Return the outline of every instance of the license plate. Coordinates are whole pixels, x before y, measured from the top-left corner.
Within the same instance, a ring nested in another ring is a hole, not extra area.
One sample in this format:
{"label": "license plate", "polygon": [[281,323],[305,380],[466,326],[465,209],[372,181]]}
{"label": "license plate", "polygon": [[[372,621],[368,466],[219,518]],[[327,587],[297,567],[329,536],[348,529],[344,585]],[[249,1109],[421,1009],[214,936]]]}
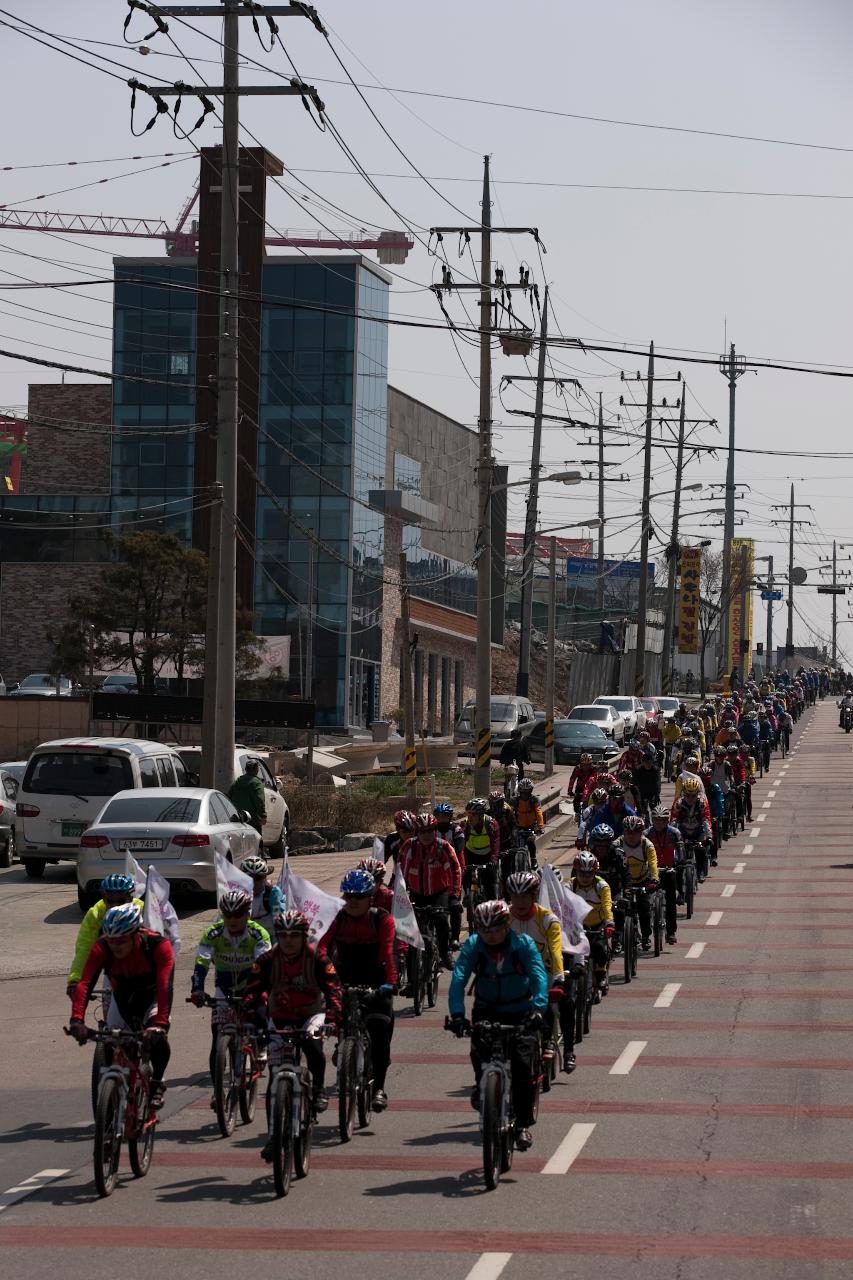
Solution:
{"label": "license plate", "polygon": [[122,851],[139,852],[143,852],[160,851],[162,847],[162,841],[157,839],[132,839],[121,842],[119,847]]}
{"label": "license plate", "polygon": [[62,822],[61,827],[61,833],[63,838],[79,838],[85,831],[89,824],[85,822]]}

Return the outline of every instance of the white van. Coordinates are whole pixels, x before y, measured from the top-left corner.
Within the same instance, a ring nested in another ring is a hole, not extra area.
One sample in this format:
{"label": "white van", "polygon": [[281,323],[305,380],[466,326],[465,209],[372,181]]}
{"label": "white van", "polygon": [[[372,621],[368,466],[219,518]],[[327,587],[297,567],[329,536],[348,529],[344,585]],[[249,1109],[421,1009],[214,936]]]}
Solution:
{"label": "white van", "polygon": [[185,786],[195,783],[176,748],[156,741],[114,738],[84,737],[44,742],[31,753],[16,801],[16,833],[18,853],[28,877],[41,878],[47,863],[77,860],[80,836],[89,827],[109,797],[128,789]]}

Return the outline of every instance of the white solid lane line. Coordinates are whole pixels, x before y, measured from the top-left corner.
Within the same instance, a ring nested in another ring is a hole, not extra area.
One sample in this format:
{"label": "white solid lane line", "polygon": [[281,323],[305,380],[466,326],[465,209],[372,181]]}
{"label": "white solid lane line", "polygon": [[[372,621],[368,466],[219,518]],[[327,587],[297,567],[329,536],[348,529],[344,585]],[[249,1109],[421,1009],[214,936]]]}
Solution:
{"label": "white solid lane line", "polygon": [[630,1041],[610,1069],[609,1074],[614,1075],[628,1075],[644,1050],[647,1046],[648,1041]]}
{"label": "white solid lane line", "polygon": [[764,810],[768,809],[772,807],[770,800],[766,800],[766,801],[762,803],[762,809]]}
{"label": "white solid lane line", "polygon": [[71,1170],[65,1169],[45,1169],[11,1188],[0,1195],[0,1212],[29,1196],[51,1182],[68,1174]]}
{"label": "white solid lane line", "polygon": [[744,846],[742,851],[743,855],[747,856],[753,852],[753,844],[748,844]]}
{"label": "white solid lane line", "polygon": [[750,832],[750,839],[754,840],[759,837],[761,833],[760,828],[756,827],[753,827]]}
{"label": "white solid lane line", "polygon": [[755,822],[762,823],[766,820],[767,815],[766,813],[762,813],[756,816]]}
{"label": "white solid lane line", "polygon": [[725,884],[720,895],[723,898],[729,898],[733,896],[737,886],[734,884]]}
{"label": "white solid lane line", "polygon": [[672,1004],[682,985],[681,983],[667,983],[664,987],[654,1003],[654,1008],[669,1008]]}
{"label": "white solid lane line", "polygon": [[561,1175],[567,1172],[581,1151],[591,1135],[595,1127],[595,1123],[577,1123],[572,1125],[552,1157],[548,1161],[542,1170],[542,1174]]}
{"label": "white solid lane line", "polygon": [[742,874],[745,869],[746,863],[744,862],[737,862],[733,868],[733,874]]}
{"label": "white solid lane line", "polygon": [[482,1254],[467,1275],[464,1280],[496,1280],[502,1273],[512,1257],[512,1253],[487,1252]]}
{"label": "white solid lane line", "polygon": [[685,955],[685,959],[696,959],[700,958],[706,948],[706,944],[703,942],[696,942],[691,945]]}
{"label": "white solid lane line", "polygon": [[706,926],[714,927],[718,925],[722,919],[723,913],[722,911],[714,911],[710,913],[706,922]]}

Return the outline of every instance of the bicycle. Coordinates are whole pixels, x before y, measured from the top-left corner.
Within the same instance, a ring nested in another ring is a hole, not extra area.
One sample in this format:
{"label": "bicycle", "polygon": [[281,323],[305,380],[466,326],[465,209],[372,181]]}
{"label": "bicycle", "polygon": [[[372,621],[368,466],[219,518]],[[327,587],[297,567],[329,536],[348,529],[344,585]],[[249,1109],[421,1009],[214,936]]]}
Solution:
{"label": "bicycle", "polygon": [[512,856],[512,872],[521,873],[530,871],[532,867],[532,860],[530,848],[530,841],[535,839],[533,832],[529,830],[518,828],[515,833],[515,846]]}
{"label": "bicycle", "polygon": [[97,1104],[95,1109],[94,1172],[98,1194],[103,1198],[111,1195],[117,1182],[122,1142],[127,1139],[129,1161],[135,1178],[145,1177],[151,1164],[158,1113],[151,1105],[149,1042],[144,1032],[119,1029],[89,1031],[87,1041],[108,1049],[107,1061],[100,1074]]}
{"label": "bicycle", "polygon": [[513,763],[505,767],[504,780],[504,796],[506,801],[511,804],[517,799],[518,793],[519,767]]}
{"label": "bicycle", "polygon": [[663,950],[665,934],[665,915],[664,906],[665,900],[662,890],[658,887],[649,897],[649,901],[653,940],[653,952],[655,956],[660,956]]}
{"label": "bicycle", "polygon": [[[271,1037],[271,1061],[268,1094],[268,1126],[274,1184],[277,1196],[281,1198],[288,1194],[294,1171],[298,1179],[306,1177],[309,1171],[314,1127],[318,1119],[313,1099],[313,1079],[309,1068],[302,1058],[302,1048],[311,1033],[300,1027],[290,1027],[275,1031]],[[322,1030],[323,1034],[334,1034],[335,1028],[327,1024]]]}
{"label": "bicycle", "polygon": [[588,960],[575,964],[569,976],[574,985],[574,996],[573,1000],[574,1016],[574,1036],[575,1044],[580,1044],[585,1036],[590,1033],[591,1025],[592,1008],[595,991],[594,982],[591,969]]}
{"label": "bicycle", "polygon": [[362,1003],[376,994],[375,988],[360,986],[344,987],[342,1030],[335,1054],[337,1072],[339,1131],[342,1144],[352,1140],[357,1115],[359,1129],[367,1126],[373,1095],[372,1058],[371,1042],[364,1019]]}
{"label": "bicycle", "polygon": [[[228,1137],[234,1132],[238,1107],[242,1122],[247,1125],[254,1119],[259,1081],[265,1069],[261,1053],[262,1033],[242,1008],[241,998],[232,996],[212,997],[204,994],[204,1006],[223,1012],[231,1011],[232,1019],[220,1021],[215,1052],[213,1077],[215,1114],[222,1137]],[[194,1003],[188,997],[186,1003]]]}
{"label": "bicycle", "polygon": [[407,975],[412,995],[414,1015],[421,1016],[425,1002],[428,1008],[434,1008],[436,1003],[442,964],[433,923],[436,915],[442,914],[446,917],[448,913],[446,909],[427,906],[415,906],[414,911],[424,945],[423,951],[411,946],[407,954]]}
{"label": "bicycle", "polygon": [[637,917],[636,890],[628,887],[621,899],[619,905],[623,914],[622,937],[622,949],[624,980],[627,985],[637,974],[637,970],[640,939],[639,923]]}
{"label": "bicycle", "polygon": [[483,882],[483,871],[492,864],[467,862],[464,874],[468,882],[464,892],[464,900],[469,934],[476,932],[474,913],[477,906],[489,897]]}

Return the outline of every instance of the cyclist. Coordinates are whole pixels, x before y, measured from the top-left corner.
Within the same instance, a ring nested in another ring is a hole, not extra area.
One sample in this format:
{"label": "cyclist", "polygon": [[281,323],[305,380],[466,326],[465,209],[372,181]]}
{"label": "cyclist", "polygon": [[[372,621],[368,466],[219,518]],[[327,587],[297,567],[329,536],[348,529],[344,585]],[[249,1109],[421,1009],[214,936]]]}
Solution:
{"label": "cyclist", "polygon": [[262,925],[269,934],[274,917],[285,911],[285,900],[283,892],[278,885],[270,884],[268,879],[271,867],[261,855],[251,855],[241,862],[240,869],[253,879],[253,898],[251,910],[251,919]]}
{"label": "cyclist", "polygon": [[482,902],[475,910],[476,932],[467,939],[457,958],[449,990],[450,1027],[460,1036],[465,1032],[465,990],[470,977],[474,979],[474,1002],[472,1013],[471,1057],[475,1078],[470,1104],[478,1111],[480,1106],[480,1078],[483,1061],[482,1042],[477,1033],[477,1023],[492,1022],[524,1028],[511,1042],[512,1093],[517,1126],[516,1147],[523,1152],[533,1145],[530,1130],[534,1122],[536,1035],[543,1025],[548,1003],[548,980],[538,948],[531,938],[510,929],[510,908],[503,900]]}
{"label": "cyclist", "polygon": [[765,772],[769,772],[770,760],[770,755],[775,743],[775,728],[769,716],[765,707],[759,707],[758,714],[758,728],[759,748],[764,751],[763,762]]}
{"label": "cyclist", "polygon": [[606,789],[602,787],[594,790],[591,794],[587,806],[581,811],[576,842],[576,848],[584,848],[586,834],[591,828],[589,824],[591,818],[596,811],[606,804],[608,798]]}
{"label": "cyclist", "polygon": [[399,865],[405,880],[414,907],[433,907],[437,913],[434,917],[436,938],[442,962],[447,968],[451,968],[449,911],[451,903],[461,903],[461,871],[458,859],[452,845],[448,841],[438,838],[437,821],[432,813],[418,815],[417,835],[402,846],[399,856]]}
{"label": "cyclist", "polygon": [[632,808],[635,812],[639,812],[641,807],[641,799],[638,786],[635,783],[632,771],[626,768],[620,767],[617,773],[617,781],[622,787],[625,801],[628,806]]}
{"label": "cyclist", "polygon": [[515,848],[515,839],[516,827],[514,807],[505,800],[503,792],[499,790],[493,790],[488,797],[488,816],[497,823],[499,830],[501,873],[504,880],[511,873]]}
{"label": "cyclist", "polygon": [[839,727],[844,728],[845,714],[848,710],[853,711],[853,689],[848,688],[845,692],[839,704],[840,711],[839,720]]}
{"label": "cyclist", "polygon": [[701,843],[708,847],[712,846],[712,830],[710,813],[707,798],[704,794],[698,779],[685,781],[683,794],[674,802],[671,813],[672,824],[676,827],[685,843]]}
{"label": "cyclist", "polygon": [[616,837],[621,836],[624,822],[627,817],[636,815],[636,810],[625,802],[624,790],[621,784],[617,783],[608,789],[608,801],[590,816],[589,823],[589,829],[594,832],[596,826],[605,825],[611,828]]}
{"label": "cyclist", "polygon": [[570,776],[567,789],[567,795],[572,801],[576,818],[579,818],[584,791],[589,780],[598,775],[591,753],[585,752],[580,755],[579,759]]}
{"label": "cyclist", "polygon": [[394,895],[392,890],[384,884],[386,872],[386,866],[384,862],[371,856],[360,859],[357,865],[357,869],[366,871],[373,876],[375,888],[373,901],[374,905],[390,912],[393,905]]}
{"label": "cyclist", "polygon": [[[208,970],[213,967],[215,984],[214,997],[218,999],[228,996],[240,997],[245,993],[251,974],[252,967],[271,946],[270,936],[263,926],[250,918],[252,899],[246,890],[226,890],[219,898],[219,918],[205,929],[198,944],[192,977],[190,1000],[199,1009],[204,1003],[204,991]],[[211,1044],[209,1056],[209,1071],[213,1080],[219,1027],[227,1022],[232,1015],[225,1006],[217,1006],[211,1010]],[[211,1107],[215,1107],[215,1099],[211,1098]]]}
{"label": "cyclist", "polygon": [[171,943],[162,936],[142,927],[142,910],[136,902],[130,902],[109,908],[103,919],[100,937],[93,945],[73,994],[69,1031],[80,1044],[88,1039],[85,1015],[87,1000],[102,972],[106,974],[113,994],[106,1020],[108,1029],[142,1029],[149,1044],[152,1073],[150,1085],[150,1101],[152,1109],[160,1109],[165,1093],[164,1075],[170,1056],[168,1038],[173,990],[174,955]]}
{"label": "cyclist", "polygon": [[638,738],[631,738],[620,762],[619,772],[618,776],[624,771],[631,773],[642,762],[642,748]]}
{"label": "cyclist", "polygon": [[630,887],[645,890],[637,896],[638,917],[640,926],[642,950],[647,951],[651,948],[651,933],[652,929],[649,896],[659,888],[657,857],[654,845],[644,833],[645,824],[639,815],[633,814],[626,818],[621,839],[617,848],[624,858],[628,874]]}
{"label": "cyclist", "polygon": [[699,783],[700,790],[704,789],[700,774],[701,760],[698,754],[694,754],[689,756],[685,759],[683,769],[679,774],[675,781],[675,795],[677,799],[680,796],[684,788],[685,783],[689,778]]}
{"label": "cyclist", "polygon": [[[318,952],[308,939],[310,921],[297,909],[276,914],[273,924],[276,945],[263,954],[253,968],[243,1003],[250,1010],[266,1008],[270,1056],[274,1065],[280,1056],[281,1041],[278,1033],[289,1027],[301,1027],[307,1034],[303,1044],[305,1059],[312,1077],[312,1099],[315,1113],[323,1113],[328,1107],[324,1086],[326,1064],[322,1038],[324,1022],[339,1027],[342,1013],[342,987],[328,955]],[[263,1159],[271,1160],[272,1142],[268,1140],[261,1153]],[[267,1092],[267,1115],[271,1111]]]}
{"label": "cyclist", "polygon": [[497,880],[500,856],[500,834],[497,822],[487,815],[487,801],[474,797],[466,803],[465,850],[465,867],[462,886],[467,890],[472,882],[474,867],[479,868],[482,889],[490,895],[498,892]]}
{"label": "cyclist", "polygon": [[665,719],[662,726],[662,733],[665,755],[665,769],[667,777],[671,776],[673,754],[678,743],[682,736],[681,726],[674,716]]}
{"label": "cyclist", "polygon": [[535,840],[544,830],[545,822],[540,803],[533,790],[533,783],[531,779],[525,778],[519,782],[518,795],[514,803],[516,830],[527,834],[532,866],[536,868]]}
{"label": "cyclist", "polygon": [[[437,820],[438,838],[443,839],[452,845],[459,861],[460,868],[464,869],[465,859],[464,855],[465,835],[463,824],[454,821],[454,807],[448,801],[436,804],[433,813]],[[461,901],[450,903],[451,945],[456,947],[459,943],[463,913]],[[503,792],[491,793],[498,794],[503,802]]]}
{"label": "cyclist", "polygon": [[583,922],[583,926],[589,937],[595,985],[595,1002],[599,1003],[602,997],[606,995],[609,987],[609,969],[614,931],[613,901],[610,885],[599,873],[599,859],[591,851],[580,851],[574,858],[572,869],[571,889],[591,907]]}
{"label": "cyclist", "polygon": [[659,874],[665,898],[666,930],[667,945],[675,945],[677,938],[677,903],[683,900],[683,876],[684,846],[680,831],[670,823],[670,812],[666,806],[660,805],[652,810],[651,823],[645,833],[655,849]]}
{"label": "cyclist", "polygon": [[524,765],[530,763],[531,759],[529,745],[523,737],[521,729],[517,727],[511,731],[510,736],[501,748],[499,756],[499,763],[505,767],[513,764],[517,765],[519,782],[524,778]]}
{"label": "cyclist", "polygon": [[[713,761],[710,777],[719,787],[722,793],[724,804],[725,816],[731,819],[734,803],[734,776],[728,758],[727,748],[721,745],[714,748]],[[728,833],[723,822],[723,835],[728,840]]]}
{"label": "cyclist", "polygon": [[77,982],[81,979],[84,966],[94,944],[100,935],[105,915],[112,907],[126,904],[132,901],[142,910],[144,905],[142,899],[134,897],[135,883],[132,876],[120,873],[114,873],[104,878],[100,884],[102,898],[89,909],[83,919],[78,932],[73,959],[67,979],[66,994],[72,999]]}
{"label": "cyclist", "polygon": [[415,833],[416,825],[416,814],[406,810],[397,810],[394,815],[394,831],[388,835],[384,837],[385,861],[391,859],[396,867],[399,850],[402,843],[410,838]]}
{"label": "cyclist", "polygon": [[[566,981],[561,926],[556,916],[537,902],[541,878],[534,872],[517,872],[509,876],[506,887],[509,894],[510,912],[510,928],[516,933],[531,936],[538,949],[549,981],[549,1006],[556,1009],[564,1044],[563,1070],[569,1075],[576,1067],[574,1048],[574,1013],[572,988]],[[552,1031],[549,1038],[556,1038]]]}
{"label": "cyclist", "polygon": [[657,755],[653,746],[650,745],[644,749],[642,759],[640,763],[633,773],[633,780],[639,795],[640,811],[646,812],[655,806],[660,799],[661,781],[661,776],[657,761]]}
{"label": "cyclist", "polygon": [[374,879],[368,872],[354,868],[343,876],[339,889],[345,902],[322,939],[321,948],[332,960],[343,985],[373,988],[374,994],[363,1001],[366,1026],[371,1044],[374,1079],[373,1111],[381,1112],[387,1108],[386,1077],[389,1066],[394,1025],[393,995],[397,982],[395,959],[395,923],[390,913],[373,905]]}

